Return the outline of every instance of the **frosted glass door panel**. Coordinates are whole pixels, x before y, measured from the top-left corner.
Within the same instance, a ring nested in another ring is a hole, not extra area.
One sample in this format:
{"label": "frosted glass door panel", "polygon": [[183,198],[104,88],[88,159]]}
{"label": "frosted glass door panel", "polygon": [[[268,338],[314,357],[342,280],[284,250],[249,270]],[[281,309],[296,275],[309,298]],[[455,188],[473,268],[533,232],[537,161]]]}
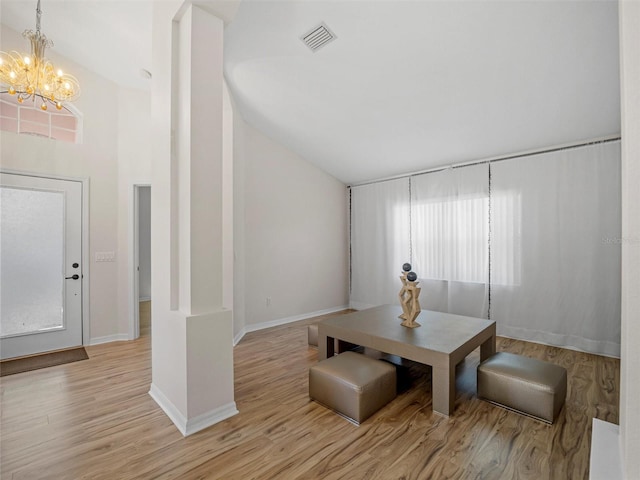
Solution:
{"label": "frosted glass door panel", "polygon": [[82,251],[82,205],[83,187],[82,182],[0,172],[0,359],[14,358],[82,345],[82,300],[83,282]]}
{"label": "frosted glass door panel", "polygon": [[0,187],[0,215],[1,219],[0,246],[1,301],[0,332],[1,337],[33,333],[49,329],[63,328],[64,280],[64,193]]}

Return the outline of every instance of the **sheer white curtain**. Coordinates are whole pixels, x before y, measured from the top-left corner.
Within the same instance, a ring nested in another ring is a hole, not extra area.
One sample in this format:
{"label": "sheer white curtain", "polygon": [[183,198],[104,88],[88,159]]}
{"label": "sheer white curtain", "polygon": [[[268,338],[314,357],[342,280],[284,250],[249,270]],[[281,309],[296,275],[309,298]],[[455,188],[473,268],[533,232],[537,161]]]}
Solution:
{"label": "sheer white curtain", "polygon": [[394,304],[398,302],[397,295],[401,286],[399,279],[403,263],[408,262],[410,253],[409,238],[409,182],[406,178],[351,188],[351,288],[350,303],[352,308],[361,309],[384,304]]}
{"label": "sheer white curtain", "polygon": [[423,309],[441,311],[496,320],[498,335],[615,356],[620,355],[620,245],[621,241],[620,164],[620,142],[610,142],[492,163],[490,185],[488,163],[351,188],[351,307],[359,309],[386,303],[398,303],[399,279],[402,263],[410,261],[421,282],[420,302]]}
{"label": "sheer white curtain", "polygon": [[620,180],[620,143],[614,142],[492,163],[491,318],[497,322],[497,334],[521,339],[615,356],[620,355],[620,245],[621,219]]}
{"label": "sheer white curtain", "polygon": [[423,309],[486,318],[488,310],[488,164],[481,164],[414,176],[411,182],[412,199],[411,208],[413,259],[413,270],[418,274],[422,288],[420,300]]}

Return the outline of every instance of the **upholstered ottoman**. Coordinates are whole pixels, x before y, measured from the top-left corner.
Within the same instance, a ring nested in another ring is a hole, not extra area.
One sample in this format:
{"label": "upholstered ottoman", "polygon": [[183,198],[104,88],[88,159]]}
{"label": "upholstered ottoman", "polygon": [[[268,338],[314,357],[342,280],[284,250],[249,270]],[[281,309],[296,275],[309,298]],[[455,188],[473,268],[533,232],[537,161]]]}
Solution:
{"label": "upholstered ottoman", "polygon": [[549,423],[553,423],[564,404],[567,390],[567,372],[565,368],[554,364],[522,356],[504,352],[498,352],[479,365],[477,371],[477,387],[478,397],[525,414],[532,416]]}
{"label": "upholstered ottoman", "polygon": [[393,399],[396,395],[396,370],[391,364],[370,358],[358,353],[348,351],[335,356],[331,357],[320,362],[309,369],[309,396],[319,403],[339,413],[358,424],[362,422]]}
{"label": "upholstered ottoman", "polygon": [[312,325],[308,325],[308,344],[314,346],[318,347],[318,325],[316,324],[310,324]]}

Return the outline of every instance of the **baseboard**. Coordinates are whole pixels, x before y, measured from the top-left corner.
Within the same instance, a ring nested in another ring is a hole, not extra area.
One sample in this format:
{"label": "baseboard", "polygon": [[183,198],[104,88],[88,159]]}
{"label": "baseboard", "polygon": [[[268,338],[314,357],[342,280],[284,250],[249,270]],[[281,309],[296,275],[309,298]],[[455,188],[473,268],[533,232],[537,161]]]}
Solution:
{"label": "baseboard", "polygon": [[590,472],[589,476],[590,480],[623,480],[619,426],[608,422],[593,418],[592,425],[592,432],[590,458]]}
{"label": "baseboard", "polygon": [[236,334],[233,340],[233,346],[235,347],[242,339],[246,333],[247,333],[245,328],[242,328],[238,334]]}
{"label": "baseboard", "polygon": [[130,340],[128,332],[127,334],[117,334],[99,337],[91,338],[89,344],[90,345],[96,345],[113,342],[122,341],[126,341]]}
{"label": "baseboard", "polygon": [[149,394],[158,405],[171,420],[182,434],[184,436],[186,436],[186,424],[187,422],[185,418],[181,413],[165,395],[152,383],[150,387]]}
{"label": "baseboard", "polygon": [[227,404],[188,420],[182,414],[164,394],[152,383],[150,389],[149,394],[171,420],[183,436],[188,436],[211,426],[239,413],[234,402]]}
{"label": "baseboard", "polygon": [[229,418],[239,413],[234,402],[231,402],[227,404],[205,413],[188,420],[186,427],[186,434],[182,435],[187,436],[196,433],[211,426]]}
{"label": "baseboard", "polygon": [[341,311],[350,308],[345,305],[317,311],[299,315],[292,316],[265,322],[245,326],[243,335],[246,333],[265,329],[311,318]]}
{"label": "baseboard", "polygon": [[570,345],[566,345],[561,342],[554,343],[542,341],[542,340],[527,338],[527,335],[516,335],[508,334],[500,330],[500,326],[498,328],[497,336],[505,338],[524,341],[541,345],[565,349],[588,354],[617,359],[621,359],[620,350],[620,345],[618,344],[613,350],[617,349],[617,352],[609,353],[601,351],[597,349],[590,350],[577,347]]}
{"label": "baseboard", "polygon": [[380,305],[378,305],[368,304],[359,302],[351,301],[350,300],[350,304],[349,308],[356,310],[362,310],[371,308],[375,307]]}

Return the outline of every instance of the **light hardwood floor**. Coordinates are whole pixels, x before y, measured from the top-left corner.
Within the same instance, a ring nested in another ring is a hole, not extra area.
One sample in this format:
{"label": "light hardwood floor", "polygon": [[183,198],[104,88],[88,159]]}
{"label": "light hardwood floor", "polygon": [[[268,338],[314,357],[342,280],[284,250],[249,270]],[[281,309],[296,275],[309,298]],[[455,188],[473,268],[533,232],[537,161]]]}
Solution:
{"label": "light hardwood floor", "polygon": [[500,338],[497,350],[517,353],[558,363],[568,369],[569,386],[566,404],[556,424],[550,426],[476,399],[475,372],[479,356],[477,351],[460,365],[457,380],[456,412],[449,418],[432,413],[428,370],[413,367],[413,386],[358,427],[308,399],[308,367],[317,361],[317,351],[306,344],[306,321],[247,334],[235,349],[235,397],[240,414],[185,439],[147,393],[151,381],[149,335],[136,340],[88,347],[90,360],[0,378],[1,405],[0,442],[1,479],[13,479],[289,479],[444,479],[448,478],[527,479],[587,479],[592,417],[618,423],[619,360]]}
{"label": "light hardwood floor", "polygon": [[139,318],[140,336],[142,337],[150,335],[151,331],[151,301],[140,301],[139,304]]}

